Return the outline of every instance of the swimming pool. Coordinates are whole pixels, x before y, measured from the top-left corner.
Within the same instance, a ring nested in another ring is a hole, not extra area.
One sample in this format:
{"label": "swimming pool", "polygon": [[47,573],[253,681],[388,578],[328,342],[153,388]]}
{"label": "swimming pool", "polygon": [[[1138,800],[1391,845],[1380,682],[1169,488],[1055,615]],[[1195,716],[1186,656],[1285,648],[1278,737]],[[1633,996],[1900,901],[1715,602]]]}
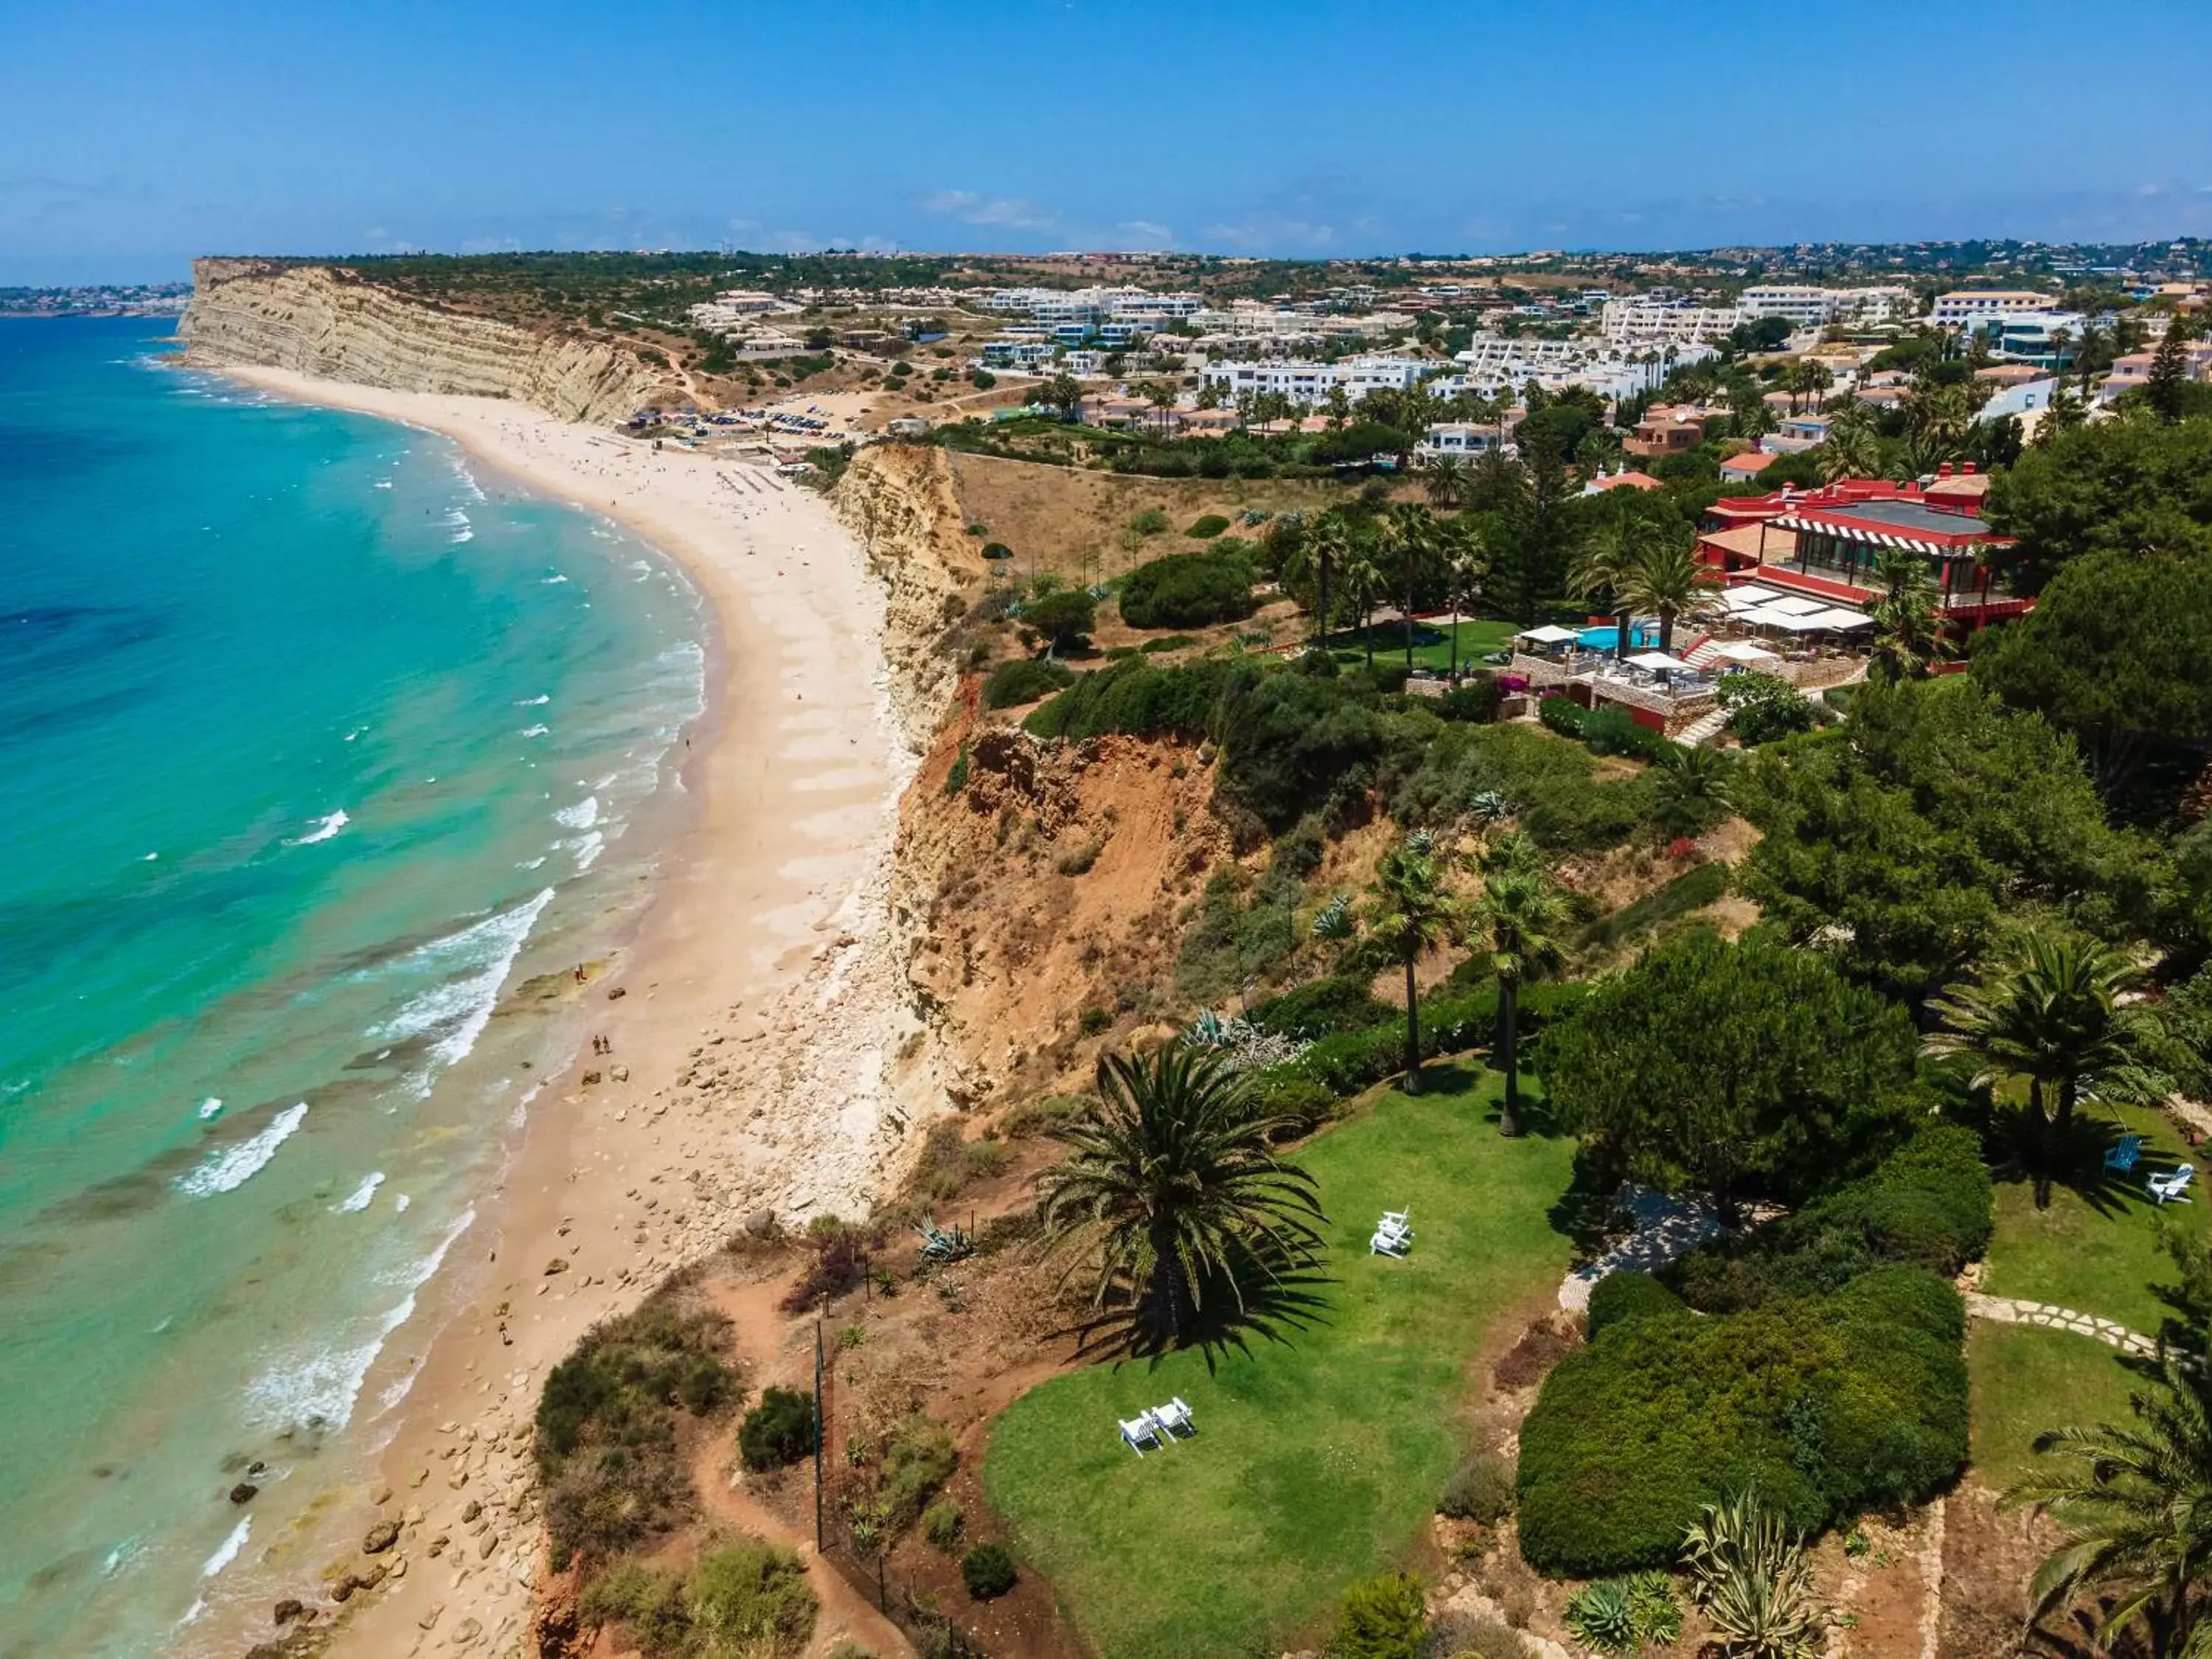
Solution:
{"label": "swimming pool", "polygon": [[[1586,650],[1604,652],[1615,650],[1618,643],[1618,629],[1611,626],[1587,628],[1578,635],[1579,644]],[[1642,624],[1632,624],[1630,640],[1632,647],[1643,647],[1656,645],[1658,637],[1657,629]]]}

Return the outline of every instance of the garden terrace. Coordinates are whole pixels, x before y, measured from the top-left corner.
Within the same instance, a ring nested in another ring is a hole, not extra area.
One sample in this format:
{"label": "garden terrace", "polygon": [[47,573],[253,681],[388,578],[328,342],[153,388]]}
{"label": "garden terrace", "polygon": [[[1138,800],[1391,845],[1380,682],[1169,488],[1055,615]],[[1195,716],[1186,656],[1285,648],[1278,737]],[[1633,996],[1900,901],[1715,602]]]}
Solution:
{"label": "garden terrace", "polygon": [[[985,1471],[988,1493],[1024,1553],[1054,1581],[1081,1631],[1104,1659],[1182,1659],[1195,1654],[1276,1651],[1315,1624],[1346,1581],[1400,1562],[1421,1535],[1457,1455],[1468,1364],[1533,1298],[1549,1303],[1571,1251],[1549,1218],[1569,1179],[1571,1144],[1538,1134],[1508,1141],[1495,1133],[1499,1077],[1439,1070],[1419,1097],[1386,1091],[1366,1114],[1322,1134],[1301,1153],[1328,1210],[1326,1275],[1307,1321],[1242,1349],[1180,1352],[1153,1364],[1095,1365],[1051,1381],[1019,1399],[994,1430]],[[1115,1423],[1175,1395],[1193,1407],[1197,1436],[1139,1461],[1115,1437]],[[1368,1240],[1383,1208],[1410,1208],[1418,1241],[1404,1261],[1369,1255]]]}

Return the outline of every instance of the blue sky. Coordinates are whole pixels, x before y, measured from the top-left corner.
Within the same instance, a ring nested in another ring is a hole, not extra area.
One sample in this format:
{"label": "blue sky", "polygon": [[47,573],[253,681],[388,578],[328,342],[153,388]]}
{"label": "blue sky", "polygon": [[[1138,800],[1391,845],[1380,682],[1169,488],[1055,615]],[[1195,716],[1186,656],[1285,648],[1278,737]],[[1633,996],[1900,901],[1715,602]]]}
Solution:
{"label": "blue sky", "polygon": [[745,0],[507,3],[501,0],[223,0],[108,6],[0,0],[0,283],[174,277],[194,252],[587,247],[893,246],[926,250],[1149,246],[1291,255],[1708,246],[1740,241],[2014,235],[2059,240],[2212,234],[2212,33],[2195,4],[1856,0],[1844,7],[1526,0],[1518,4],[1313,0]]}

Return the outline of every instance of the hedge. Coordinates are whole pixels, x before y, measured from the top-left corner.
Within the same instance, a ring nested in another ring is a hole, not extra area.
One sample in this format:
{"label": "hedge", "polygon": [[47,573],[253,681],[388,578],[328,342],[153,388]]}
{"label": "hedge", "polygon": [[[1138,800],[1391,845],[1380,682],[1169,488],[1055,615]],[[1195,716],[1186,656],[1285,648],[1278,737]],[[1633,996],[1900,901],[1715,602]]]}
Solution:
{"label": "hedge", "polygon": [[1815,1532],[1865,1510],[1921,1500],[1954,1478],[1967,1459],[1967,1378],[1956,1334],[1964,1319],[1955,1291],[1919,1269],[1891,1268],[1837,1296],[1782,1298],[1729,1316],[1652,1316],[1627,1320],[1553,1369],[1522,1432],[1518,1480],[1520,1543],[1525,1559],[1547,1574],[1586,1577],[1669,1564],[1702,1504],[1754,1487],[1797,1528]]}
{"label": "hedge", "polygon": [[1592,1288],[1587,1312],[1587,1334],[1592,1341],[1607,1329],[1639,1319],[1668,1316],[1685,1310],[1683,1299],[1646,1272],[1617,1271],[1601,1277]]}

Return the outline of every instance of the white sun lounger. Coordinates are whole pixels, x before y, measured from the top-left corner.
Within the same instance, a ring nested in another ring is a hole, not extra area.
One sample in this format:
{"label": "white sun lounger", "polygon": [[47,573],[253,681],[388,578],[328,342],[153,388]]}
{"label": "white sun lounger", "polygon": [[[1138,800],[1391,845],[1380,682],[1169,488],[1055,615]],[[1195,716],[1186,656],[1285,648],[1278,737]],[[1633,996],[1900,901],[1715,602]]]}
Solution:
{"label": "white sun lounger", "polygon": [[1384,1226],[1405,1231],[1409,1237],[1412,1231],[1409,1223],[1410,1213],[1409,1210],[1393,1212],[1385,1211],[1382,1214],[1382,1220]]}
{"label": "white sun lounger", "polygon": [[1370,1253],[1400,1258],[1406,1255],[1411,1243],[1411,1234],[1380,1227],[1370,1239]]}
{"label": "white sun lounger", "polygon": [[1143,1445],[1149,1443],[1157,1449],[1161,1443],[1161,1432],[1150,1413],[1142,1413],[1136,1419],[1119,1421],[1121,1438],[1141,1458],[1144,1454]]}
{"label": "white sun lounger", "polygon": [[1168,1404],[1152,1408],[1147,1414],[1161,1432],[1170,1441],[1179,1433],[1194,1433],[1194,1425],[1190,1407],[1179,1396],[1172,1399]]}
{"label": "white sun lounger", "polygon": [[2196,1172],[2193,1165],[2185,1164],[2166,1175],[2152,1174],[2146,1180],[2146,1189],[2154,1201],[2161,1205],[2170,1201],[2190,1202],[2186,1191]]}

